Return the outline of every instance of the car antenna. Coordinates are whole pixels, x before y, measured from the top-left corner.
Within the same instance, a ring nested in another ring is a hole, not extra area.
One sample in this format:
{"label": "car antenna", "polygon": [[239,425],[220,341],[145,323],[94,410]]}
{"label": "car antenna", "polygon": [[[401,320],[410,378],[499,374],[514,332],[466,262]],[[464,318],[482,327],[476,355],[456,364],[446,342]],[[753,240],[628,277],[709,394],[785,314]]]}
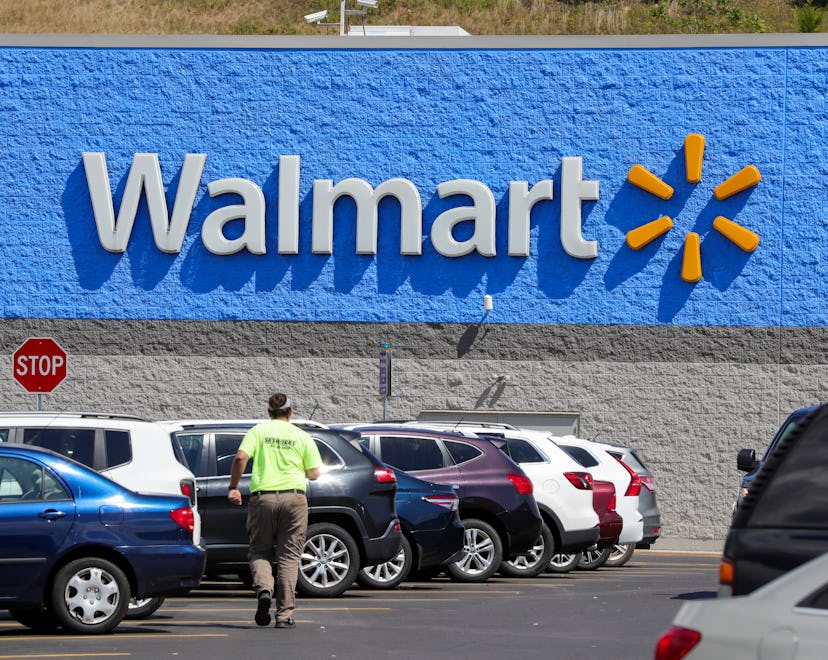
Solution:
{"label": "car antenna", "polygon": [[315,403],[314,407],[309,418],[307,419],[312,420],[314,419],[314,416],[318,408],[318,403]]}
{"label": "car antenna", "polygon": [[464,416],[461,416],[456,422],[453,430],[455,430],[456,431],[460,425],[461,425],[464,419]]}

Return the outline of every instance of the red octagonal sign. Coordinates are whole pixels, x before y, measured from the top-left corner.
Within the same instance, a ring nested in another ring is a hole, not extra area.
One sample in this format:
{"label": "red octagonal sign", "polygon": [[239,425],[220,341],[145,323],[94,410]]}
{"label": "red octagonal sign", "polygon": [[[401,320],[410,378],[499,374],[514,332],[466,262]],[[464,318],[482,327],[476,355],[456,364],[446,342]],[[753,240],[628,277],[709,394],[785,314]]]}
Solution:
{"label": "red octagonal sign", "polygon": [[43,338],[33,337],[26,340],[13,354],[13,378],[29,393],[50,393],[67,377],[67,354],[58,343],[51,338]]}

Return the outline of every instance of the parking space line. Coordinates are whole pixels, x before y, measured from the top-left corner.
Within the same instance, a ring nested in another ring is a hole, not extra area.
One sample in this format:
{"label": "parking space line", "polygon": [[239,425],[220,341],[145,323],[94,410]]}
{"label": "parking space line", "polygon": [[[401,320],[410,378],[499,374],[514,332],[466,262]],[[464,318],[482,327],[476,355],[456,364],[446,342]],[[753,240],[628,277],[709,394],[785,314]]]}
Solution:
{"label": "parking space line", "polygon": [[64,658],[81,657],[85,658],[90,657],[129,657],[133,654],[126,652],[112,652],[108,653],[82,653],[60,654],[31,654],[21,655],[17,654],[13,656],[7,655],[0,655],[0,659],[7,660],[12,660],[34,658]]}
{"label": "parking space line", "polygon": [[[228,633],[184,633],[180,634],[176,633],[152,634],[153,633],[137,634],[118,634],[117,632],[113,635],[89,636],[85,635],[81,637],[72,635],[66,636],[58,636],[54,635],[46,636],[26,636],[25,641],[59,641],[63,642],[71,640],[78,641],[90,641],[99,639],[103,641],[115,639],[119,639],[178,638],[213,637],[229,637]],[[5,641],[11,641],[20,642],[20,637],[1,637],[0,644]],[[19,658],[24,656],[16,655],[7,657]],[[45,657],[57,657],[51,655]]]}

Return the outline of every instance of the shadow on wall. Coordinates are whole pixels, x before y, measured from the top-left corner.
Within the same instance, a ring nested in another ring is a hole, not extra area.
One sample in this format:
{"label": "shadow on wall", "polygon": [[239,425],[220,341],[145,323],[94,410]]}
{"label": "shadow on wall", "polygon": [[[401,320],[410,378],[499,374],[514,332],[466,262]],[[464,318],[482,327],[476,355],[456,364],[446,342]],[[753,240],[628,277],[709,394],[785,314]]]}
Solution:
{"label": "shadow on wall", "polygon": [[[141,199],[126,253],[117,255],[103,249],[98,238],[83,166],[80,160],[67,181],[61,201],[79,284],[86,290],[98,290],[107,283],[124,255],[128,257],[133,285],[149,292],[169,276],[180,258],[180,287],[189,292],[205,295],[218,290],[240,291],[254,280],[256,292],[272,292],[289,280],[293,292],[313,288],[332,263],[333,290],[347,296],[364,284],[374,263],[377,268],[373,284],[379,294],[395,295],[406,285],[424,297],[449,293],[460,299],[477,294],[482,284],[493,295],[508,290],[531,259],[536,263],[537,288],[548,299],[567,299],[587,278],[591,269],[605,267],[603,281],[607,291],[623,286],[642,271],[652,269],[663,276],[658,313],[660,321],[670,322],[686,303],[694,285],[681,281],[681,248],[686,230],[678,227],[637,252],[623,243],[613,256],[604,247],[596,260],[580,260],[567,256],[560,243],[560,204],[557,200],[538,202],[532,212],[532,257],[508,257],[508,191],[502,191],[496,210],[496,258],[473,253],[461,258],[447,258],[435,252],[428,237],[433,220],[448,209],[472,204],[471,198],[459,194],[443,200],[435,193],[424,199],[423,222],[424,239],[422,256],[400,255],[400,213],[398,200],[386,197],[379,203],[378,255],[356,255],[356,203],[346,196],[335,203],[333,256],[311,253],[312,191],[308,190],[299,205],[300,238],[298,255],[277,254],[278,167],[261,186],[266,200],[267,255],[254,255],[246,251],[227,256],[211,254],[199,238],[203,220],[214,210],[242,202],[235,193],[210,198],[203,178],[180,255],[163,253],[154,244],[145,194]],[[603,221],[625,232],[662,215],[679,217],[692,189],[683,176],[682,150],[678,151],[663,178],[676,188],[674,198],[665,202],[625,182],[610,202]],[[749,193],[744,193],[722,203],[712,198],[694,221],[693,229],[701,234],[705,279],[721,290],[727,289],[751,257],[712,230],[712,219],[718,212],[732,218],[748,199]],[[588,241],[608,233],[595,216],[596,202],[582,203],[584,235]],[[109,166],[121,174],[114,188],[114,207],[117,217],[129,169],[120,161]],[[462,221],[454,227],[454,240],[463,241],[474,235],[474,222]],[[181,167],[166,185],[167,208],[171,213],[181,172]],[[240,219],[226,223],[223,234],[230,240],[240,236],[245,226]],[[458,355],[466,354],[474,339],[464,336],[458,345]],[[704,259],[707,251],[720,255],[715,264]],[[559,168],[553,175],[558,197]]]}

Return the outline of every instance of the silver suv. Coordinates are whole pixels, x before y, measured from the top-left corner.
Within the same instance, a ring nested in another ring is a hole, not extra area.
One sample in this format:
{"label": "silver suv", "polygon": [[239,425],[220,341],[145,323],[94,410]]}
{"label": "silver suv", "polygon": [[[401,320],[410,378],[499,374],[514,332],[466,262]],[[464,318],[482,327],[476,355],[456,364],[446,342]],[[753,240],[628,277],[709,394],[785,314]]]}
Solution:
{"label": "silver suv", "polygon": [[[201,544],[201,521],[198,513],[195,477],[187,465],[183,452],[170,427],[134,416],[89,412],[22,412],[0,412],[0,441],[28,444],[44,447],[84,464],[123,486],[140,493],[183,494],[189,497],[195,516],[193,544]],[[153,613],[163,602],[163,597],[132,601],[127,618],[143,618]]]}

